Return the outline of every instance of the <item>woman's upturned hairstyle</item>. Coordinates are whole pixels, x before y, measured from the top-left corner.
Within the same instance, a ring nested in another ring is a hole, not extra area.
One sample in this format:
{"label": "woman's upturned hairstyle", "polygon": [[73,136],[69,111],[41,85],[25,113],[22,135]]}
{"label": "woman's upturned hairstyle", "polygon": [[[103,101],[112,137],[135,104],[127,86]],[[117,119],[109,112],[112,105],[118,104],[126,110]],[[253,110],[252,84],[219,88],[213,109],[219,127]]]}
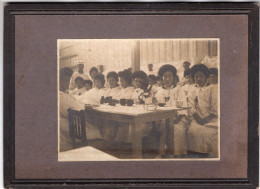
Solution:
{"label": "woman's upturned hairstyle", "polygon": [[216,68],[210,68],[209,70],[210,74],[216,74],[214,75],[218,76],[218,69]]}
{"label": "woman's upturned hairstyle", "polygon": [[119,72],[118,71],[118,75],[120,78],[124,78],[130,86],[132,83],[132,73],[128,70],[124,70]]}
{"label": "woman's upturned hairstyle", "polygon": [[210,73],[209,70],[207,66],[203,64],[196,64],[198,65],[194,65],[191,69],[191,74],[193,79],[194,79],[195,74],[199,71],[203,72],[207,79]]}
{"label": "woman's upturned hairstyle", "polygon": [[147,75],[144,71],[136,71],[132,74],[132,78],[134,79],[137,78],[141,78],[143,82],[142,83],[142,87],[141,88],[145,90],[145,88],[146,90],[149,84],[149,81]]}
{"label": "woman's upturned hairstyle", "polygon": [[151,74],[152,75],[148,75],[148,79],[150,79],[154,81],[158,80],[157,79],[157,77],[155,75]]}
{"label": "woman's upturned hairstyle", "polygon": [[99,73],[94,77],[94,80],[98,80],[101,81],[102,85],[103,87],[105,83],[105,78],[103,74]]}
{"label": "woman's upturned hairstyle", "polygon": [[168,71],[172,72],[172,73],[174,77],[175,78],[176,78],[177,72],[176,68],[173,66],[169,64],[167,64],[162,66],[161,66],[158,72],[158,75],[162,78],[163,78],[163,74]]}
{"label": "woman's upturned hairstyle", "polygon": [[107,81],[109,77],[114,77],[117,82],[119,81],[118,76],[118,74],[114,71],[112,71],[108,73],[107,76]]}
{"label": "woman's upturned hairstyle", "polygon": [[59,76],[60,82],[65,78],[63,77],[71,77],[73,73],[73,70],[71,68],[65,67],[61,69],[60,68],[60,72]]}
{"label": "woman's upturned hairstyle", "polygon": [[79,80],[83,82],[85,80],[81,77],[76,77],[75,79],[75,83]]}
{"label": "woman's upturned hairstyle", "polygon": [[92,72],[95,71],[98,73],[98,69],[96,67],[92,67],[89,72],[90,76]]}

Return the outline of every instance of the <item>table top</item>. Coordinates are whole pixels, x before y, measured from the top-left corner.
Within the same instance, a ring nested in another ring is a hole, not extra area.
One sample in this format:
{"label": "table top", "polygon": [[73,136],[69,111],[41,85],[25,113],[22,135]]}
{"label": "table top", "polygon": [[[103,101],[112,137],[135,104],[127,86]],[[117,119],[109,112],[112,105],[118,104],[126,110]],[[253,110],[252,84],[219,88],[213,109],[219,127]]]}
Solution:
{"label": "table top", "polygon": [[70,150],[62,152],[59,153],[58,160],[61,161],[99,161],[106,161],[117,160],[119,159],[115,157],[97,149],[90,146],[85,146],[87,147],[83,147],[76,149]]}
{"label": "table top", "polygon": [[184,107],[180,108],[174,107],[159,107],[158,105],[156,110],[146,110],[143,105],[135,105],[135,104],[132,106],[122,106],[118,104],[116,106],[102,105],[93,108],[94,111],[105,112],[109,113],[126,115],[135,116],[145,115],[149,114],[153,114],[169,112],[184,110],[191,108],[189,107]]}

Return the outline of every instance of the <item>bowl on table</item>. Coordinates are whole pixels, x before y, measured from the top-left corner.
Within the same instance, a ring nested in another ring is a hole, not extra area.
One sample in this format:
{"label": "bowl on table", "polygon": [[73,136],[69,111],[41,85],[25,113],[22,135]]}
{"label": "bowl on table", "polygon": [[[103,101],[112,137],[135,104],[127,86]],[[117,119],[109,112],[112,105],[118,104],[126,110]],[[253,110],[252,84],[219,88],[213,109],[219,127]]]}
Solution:
{"label": "bowl on table", "polygon": [[165,103],[158,103],[159,108],[160,107],[163,107],[167,104]]}
{"label": "bowl on table", "polygon": [[120,101],[120,105],[125,106],[126,104],[126,99],[120,99],[119,103]]}
{"label": "bowl on table", "polygon": [[127,106],[132,106],[134,104],[134,100],[130,99],[127,99],[126,102]]}

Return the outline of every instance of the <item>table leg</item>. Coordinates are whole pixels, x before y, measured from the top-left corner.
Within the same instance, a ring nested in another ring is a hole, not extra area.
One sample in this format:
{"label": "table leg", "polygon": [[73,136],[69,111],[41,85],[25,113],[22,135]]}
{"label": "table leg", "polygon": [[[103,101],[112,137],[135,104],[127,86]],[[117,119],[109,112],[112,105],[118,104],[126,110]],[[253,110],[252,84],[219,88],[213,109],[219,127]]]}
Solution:
{"label": "table leg", "polygon": [[131,124],[132,143],[132,154],[134,159],[142,159],[142,136],[143,138],[142,129],[143,123],[133,123],[135,124]]}
{"label": "table leg", "polygon": [[173,119],[169,119],[171,118],[165,120],[165,133],[166,137],[165,135],[166,141],[166,156],[168,156],[173,155],[174,147],[174,128]]}

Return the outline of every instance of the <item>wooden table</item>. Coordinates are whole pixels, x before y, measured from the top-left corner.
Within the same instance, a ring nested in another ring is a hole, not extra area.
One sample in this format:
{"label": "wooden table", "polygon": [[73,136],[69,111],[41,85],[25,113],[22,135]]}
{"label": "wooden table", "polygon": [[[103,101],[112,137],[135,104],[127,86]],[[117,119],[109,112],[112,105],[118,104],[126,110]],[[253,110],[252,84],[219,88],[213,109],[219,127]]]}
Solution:
{"label": "wooden table", "polygon": [[[102,105],[92,109],[86,109],[86,116],[90,119],[103,119],[116,121],[130,124],[131,128],[132,150],[133,158],[142,159],[142,140],[143,134],[140,129],[147,122],[153,122],[165,119],[165,125],[166,139],[165,137],[167,148],[165,149],[170,149],[172,144],[169,143],[169,136],[168,134],[173,125],[173,120],[177,115],[177,111],[188,109],[188,107],[181,108],[167,107],[157,107],[157,109],[153,111],[151,110],[145,110],[142,105],[134,105],[130,107],[118,105],[114,106]],[[162,141],[159,143],[166,143]],[[162,151],[161,149],[161,153],[163,153]]]}

